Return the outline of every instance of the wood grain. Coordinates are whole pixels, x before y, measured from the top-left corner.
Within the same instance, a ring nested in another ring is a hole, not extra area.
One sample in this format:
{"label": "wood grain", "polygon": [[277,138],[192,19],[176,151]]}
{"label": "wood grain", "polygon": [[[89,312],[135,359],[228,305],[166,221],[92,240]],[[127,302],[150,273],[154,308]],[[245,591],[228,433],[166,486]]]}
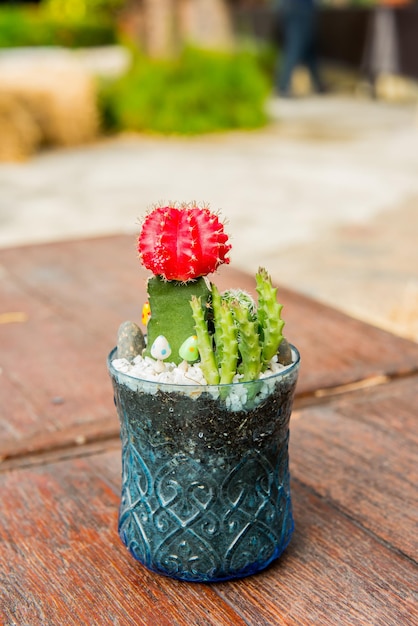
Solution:
{"label": "wood grain", "polygon": [[118,537],[116,528],[119,497],[118,477],[120,473],[119,452],[103,454],[98,463],[91,457],[5,473],[0,476],[2,499],[0,508],[0,622],[6,626],[29,624],[33,626],[78,626],[82,624],[130,626],[134,624],[170,626],[196,624],[202,626],[244,626],[245,621],[207,585],[183,583],[153,574],[132,559]]}
{"label": "wood grain", "polygon": [[[47,302],[58,308],[65,318],[75,320],[86,331],[97,332],[107,338],[108,345],[112,344],[119,323],[126,319],[139,320],[145,293],[146,279],[149,273],[143,269],[136,257],[135,237],[131,235],[116,236],[23,247],[0,251],[0,262],[11,277],[34,297]],[[288,338],[301,349],[305,364],[299,391],[304,392],[332,385],[336,385],[378,374],[398,374],[418,370],[418,345],[349,317],[327,306],[287,289],[279,287],[279,298],[284,304],[285,327]],[[230,266],[222,266],[214,278],[222,289],[229,287],[241,287],[255,294],[253,277]]]}
{"label": "wood grain", "polygon": [[291,425],[291,467],[292,475],[322,497],[332,500],[346,515],[410,558],[418,562],[418,536],[417,532],[418,510],[418,449],[417,416],[418,376],[347,395],[324,406],[309,408],[293,413]]}
{"label": "wood grain", "polygon": [[234,581],[215,585],[217,593],[246,618],[246,623],[256,626],[294,626],[319,624],[323,626],[356,626],[373,624],[373,626],[413,626],[418,620],[418,604],[416,594],[416,565],[393,551],[376,538],[364,531],[352,520],[337,510],[333,503],[320,498],[299,483],[292,485],[296,531],[289,548],[280,560],[263,573],[247,579],[245,583]]}
{"label": "wood grain", "polygon": [[[303,364],[297,394],[303,409],[295,410],[291,422],[291,470],[296,532],[284,556],[261,574],[244,580],[212,585],[187,584],[154,575],[133,560],[119,540],[116,529],[121,473],[117,421],[105,361],[121,320],[138,319],[145,294],[146,275],[135,258],[135,239],[125,235],[0,251],[0,455],[15,459],[3,464],[0,479],[0,623],[10,626],[104,625],[209,626],[335,625],[412,626],[418,623],[416,521],[417,517],[416,402],[418,387],[418,345],[390,335],[286,289],[278,290],[285,307],[286,336],[301,349]],[[253,278],[226,266],[216,279],[221,289],[241,286],[254,294]],[[376,380],[385,384],[349,393],[349,385]],[[343,394],[317,401],[329,392]]]}
{"label": "wood grain", "polygon": [[[118,426],[105,364],[107,353],[114,344],[118,325],[126,319],[138,320],[144,299],[146,274],[136,257],[134,236],[115,236],[0,250],[0,292],[1,312],[23,312],[27,321],[0,325],[0,457],[8,458],[118,435]],[[302,352],[302,366],[296,396],[311,399],[321,390],[381,376],[399,376],[418,370],[418,345],[388,334],[286,289],[279,289],[279,298],[285,305],[286,335]],[[221,289],[240,286],[254,293],[254,278],[225,265],[215,278]]]}
{"label": "wood grain", "polygon": [[293,499],[297,531],[285,555],[263,573],[243,580],[213,585],[187,584],[153,574],[132,559],[117,537],[116,522],[119,494],[120,452],[114,451],[83,458],[0,474],[2,498],[0,513],[0,578],[1,616],[5,625],[26,624],[45,626],[90,624],[105,625],[156,624],[164,626],[197,624],[201,626],[307,624],[341,625],[370,624],[393,626],[413,624],[418,614],[414,594],[417,570],[412,562],[366,531],[337,508],[333,502],[318,496],[298,481],[293,483]]}
{"label": "wood grain", "polygon": [[418,344],[404,339],[348,316],[341,312],[294,292],[283,288],[278,290],[285,305],[283,311],[286,321],[285,331],[295,345],[300,346],[302,361],[300,381],[298,388],[299,394],[315,394],[319,390],[332,388],[378,377],[394,377],[418,372]]}
{"label": "wood grain", "polygon": [[118,433],[118,423],[113,408],[112,393],[105,366],[106,351],[101,340],[78,325],[65,320],[49,305],[29,296],[7,276],[2,276],[1,284],[8,297],[9,310],[23,310],[27,315],[27,322],[0,326],[0,369],[0,457],[22,454],[34,450],[47,448],[57,444],[62,445],[74,443],[80,438],[89,435],[89,425],[98,424],[93,434]]}

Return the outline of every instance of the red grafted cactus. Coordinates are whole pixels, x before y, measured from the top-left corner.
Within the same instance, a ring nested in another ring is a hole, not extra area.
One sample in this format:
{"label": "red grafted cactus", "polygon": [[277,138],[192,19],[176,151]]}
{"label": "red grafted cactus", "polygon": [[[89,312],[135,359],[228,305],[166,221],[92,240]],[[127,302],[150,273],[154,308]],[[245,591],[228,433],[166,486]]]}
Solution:
{"label": "red grafted cactus", "polygon": [[228,243],[228,235],[224,232],[224,227],[216,215],[207,208],[186,205],[179,207],[168,206],[155,208],[145,219],[138,240],[138,249],[141,261],[146,268],[167,280],[186,282],[213,272],[223,263],[229,263],[228,253],[231,247]]}

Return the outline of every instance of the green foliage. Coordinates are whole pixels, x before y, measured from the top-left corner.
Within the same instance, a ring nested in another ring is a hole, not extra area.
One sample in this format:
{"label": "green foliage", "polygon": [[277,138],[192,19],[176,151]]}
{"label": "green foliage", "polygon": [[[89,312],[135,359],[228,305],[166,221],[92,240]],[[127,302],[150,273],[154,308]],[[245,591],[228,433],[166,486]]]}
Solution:
{"label": "green foliage", "polygon": [[65,15],[55,16],[42,7],[19,7],[0,7],[0,47],[43,46],[84,47],[116,43],[116,34],[115,27],[108,18],[102,15],[87,15],[83,17],[71,19]]}
{"label": "green foliage", "polygon": [[97,18],[99,16],[101,17],[112,18],[123,5],[126,0],[43,0],[42,7],[45,11],[56,18],[66,19],[80,21],[89,17]]}
{"label": "green foliage", "polygon": [[102,85],[99,102],[104,120],[108,127],[120,130],[150,131],[159,133],[196,134],[231,129],[260,127],[266,122],[265,103],[269,90],[268,81],[259,66],[255,54],[205,51],[188,48],[176,59],[155,60],[140,56],[126,75],[112,83]]}

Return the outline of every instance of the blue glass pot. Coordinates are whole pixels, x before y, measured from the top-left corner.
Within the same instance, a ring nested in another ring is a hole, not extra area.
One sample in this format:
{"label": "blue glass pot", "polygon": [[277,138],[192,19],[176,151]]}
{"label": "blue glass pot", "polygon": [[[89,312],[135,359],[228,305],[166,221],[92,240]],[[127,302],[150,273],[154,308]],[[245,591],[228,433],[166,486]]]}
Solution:
{"label": "blue glass pot", "polygon": [[299,352],[292,346],[294,362],[281,372],[260,381],[222,385],[172,385],[141,380],[116,370],[112,365],[115,349],[109,355],[108,364],[121,426],[122,456],[122,492],[118,525],[120,537],[133,556],[151,570],[175,578],[189,581],[212,582],[247,576],[263,569],[281,554],[288,544],[294,528],[289,483],[288,456],[289,422],[299,367]]}

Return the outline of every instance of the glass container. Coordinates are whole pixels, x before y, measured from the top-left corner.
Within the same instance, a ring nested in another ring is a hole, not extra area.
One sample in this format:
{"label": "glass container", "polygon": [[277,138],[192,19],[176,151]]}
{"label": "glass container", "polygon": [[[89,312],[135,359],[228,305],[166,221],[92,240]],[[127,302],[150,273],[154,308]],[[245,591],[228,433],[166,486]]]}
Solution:
{"label": "glass container", "polygon": [[120,537],[134,558],[153,571],[186,581],[212,582],[247,576],[260,571],[281,555],[289,542],[294,528],[289,481],[288,456],[289,424],[300,359],[297,349],[292,346],[293,363],[274,375],[252,382],[242,382],[225,385],[174,385],[142,380],[116,370],[112,364],[116,348],[109,354],[108,363],[121,429],[122,455],[122,490],[118,526]]}

